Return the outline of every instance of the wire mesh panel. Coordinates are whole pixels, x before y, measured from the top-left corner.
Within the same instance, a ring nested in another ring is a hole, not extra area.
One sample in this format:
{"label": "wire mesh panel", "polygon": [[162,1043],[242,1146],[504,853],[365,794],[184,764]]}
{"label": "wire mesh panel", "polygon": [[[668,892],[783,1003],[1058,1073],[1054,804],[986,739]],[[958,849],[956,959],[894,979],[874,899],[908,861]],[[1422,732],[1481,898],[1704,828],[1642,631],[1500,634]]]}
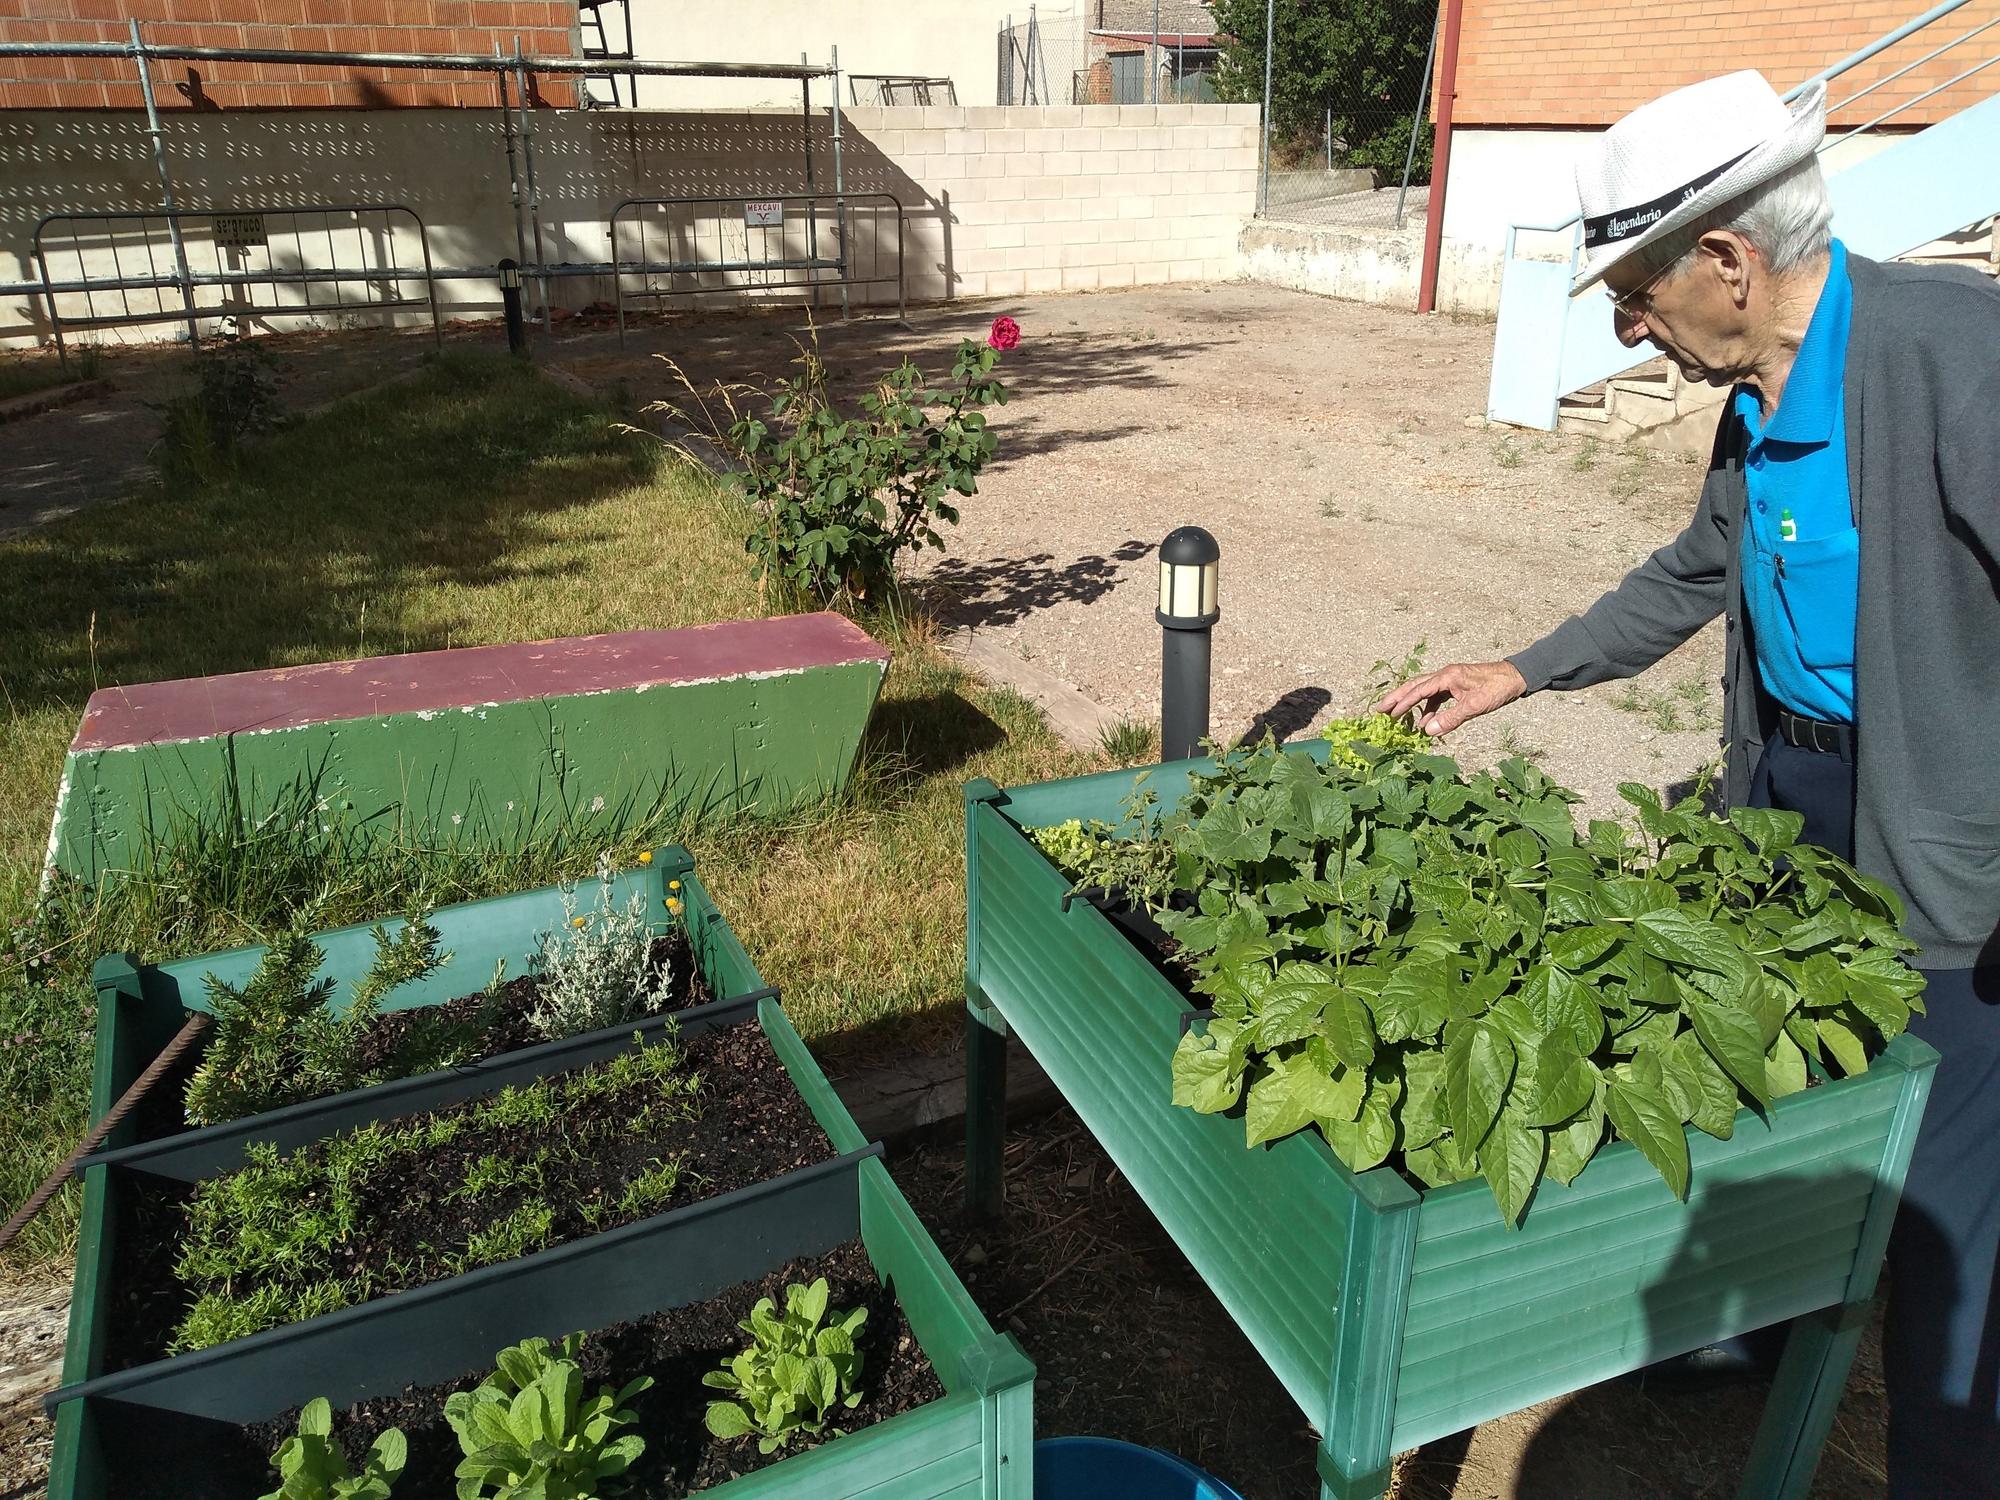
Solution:
{"label": "wire mesh panel", "polygon": [[950,78],[909,75],[871,75],[849,74],[850,102],[860,106],[955,106],[959,103],[954,80]]}
{"label": "wire mesh panel", "polygon": [[1072,9],[1030,10],[1028,20],[1001,29],[998,40],[997,100],[1004,105],[1132,104],[1212,101],[1217,98],[1213,76],[1219,48],[1211,6],[1189,0],[1083,0]]}
{"label": "wire mesh panel", "polygon": [[[218,326],[235,335],[317,326],[335,328],[383,315],[428,311],[435,335],[438,324],[427,232],[419,215],[402,205],[305,205],[168,212],[51,215],[34,231],[34,255],[53,335],[62,349],[65,334],[185,321],[191,338]],[[176,227],[189,272],[184,284],[177,273],[174,240]]]}
{"label": "wire mesh panel", "polygon": [[613,212],[610,225],[621,335],[629,305],[683,298],[694,306],[835,300],[845,309],[853,300],[896,303],[900,314],[905,302],[903,205],[889,193],[727,196],[624,200]]}
{"label": "wire mesh panel", "polygon": [[1269,218],[1312,225],[1364,228],[1406,228],[1421,220],[1430,177],[1433,132],[1429,88],[1439,8],[1435,0],[1217,0],[1216,28],[1227,36],[1218,64],[1217,88],[1225,100],[1263,102],[1269,76],[1268,169],[1260,194],[1260,211]]}

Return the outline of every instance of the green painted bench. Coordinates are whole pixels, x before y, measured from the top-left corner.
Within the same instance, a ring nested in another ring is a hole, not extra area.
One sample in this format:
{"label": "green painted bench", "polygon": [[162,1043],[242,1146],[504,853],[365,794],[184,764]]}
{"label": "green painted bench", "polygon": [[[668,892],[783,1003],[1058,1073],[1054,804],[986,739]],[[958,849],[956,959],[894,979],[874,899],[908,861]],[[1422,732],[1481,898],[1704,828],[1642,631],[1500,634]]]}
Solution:
{"label": "green painted bench", "polygon": [[[1867,1315],[1937,1055],[1916,1037],[1900,1037],[1866,1074],[1780,1099],[1766,1120],[1744,1111],[1729,1143],[1690,1131],[1693,1189],[1682,1204],[1629,1143],[1611,1143],[1569,1187],[1545,1180],[1517,1230],[1506,1229],[1483,1180],[1420,1192],[1387,1166],[1357,1175],[1343,1167],[1315,1131],[1246,1150],[1241,1119],[1201,1115],[1171,1103],[1170,1064],[1188,1001],[1100,910],[1065,895],[1069,884],[1020,830],[1076,818],[1118,821],[1137,772],[1112,772],[1003,791],[985,780],[967,786],[968,1186],[975,1210],[998,1211],[1006,1035],[1018,1036],[1206,1281],[1319,1434],[1323,1500],[1381,1496],[1394,1453],[1750,1329],[1796,1318],[1740,1492],[1748,1500],[1804,1500]],[[1155,767],[1149,784],[1170,807],[1202,760]]]}
{"label": "green painted bench", "polygon": [[652,819],[743,810],[780,811],[844,787],[886,672],[888,650],[843,616],[820,613],[690,627],[453,649],[101,689],[91,696],[65,763],[46,859],[48,869],[88,881],[140,867],[154,844],[186,824],[307,817],[365,835],[377,830],[434,843],[516,847],[555,833],[607,841]]}

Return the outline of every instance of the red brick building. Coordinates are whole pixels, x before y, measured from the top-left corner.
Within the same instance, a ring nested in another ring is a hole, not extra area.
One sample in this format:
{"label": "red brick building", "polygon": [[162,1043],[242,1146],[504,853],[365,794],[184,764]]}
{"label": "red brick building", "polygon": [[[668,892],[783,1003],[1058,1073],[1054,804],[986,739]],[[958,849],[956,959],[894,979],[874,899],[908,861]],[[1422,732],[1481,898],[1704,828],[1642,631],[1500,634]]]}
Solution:
{"label": "red brick building", "polygon": [[[511,55],[516,39],[528,55],[576,56],[577,7],[554,0],[0,0],[0,42],[127,42],[130,18],[141,23],[149,44],[317,51],[492,54],[496,46]],[[469,72],[259,63],[156,60],[151,66],[155,94],[162,110],[224,110],[284,108],[493,107],[499,102],[493,75]],[[134,64],[127,58],[0,58],[0,109],[138,109],[143,103]],[[558,106],[574,102],[574,82],[567,77],[539,79],[538,98]]]}
{"label": "red brick building", "polygon": [[[1729,0],[1464,0],[1455,107],[1456,122],[1466,128],[1593,128],[1606,126],[1628,111],[1674,88],[1738,68],[1757,68],[1784,91],[1916,16],[1921,0],[1850,0],[1748,9]],[[2000,0],[1977,0],[1923,34],[1923,47],[1908,43],[1843,76],[1835,86],[1834,103],[1902,68],[1933,48],[2000,15]],[[1857,126],[1957,76],[1982,54],[1962,48],[1916,68],[1830,119],[1835,130]],[[1926,125],[1992,92],[1992,76],[1982,74],[1898,117],[1898,125]]]}

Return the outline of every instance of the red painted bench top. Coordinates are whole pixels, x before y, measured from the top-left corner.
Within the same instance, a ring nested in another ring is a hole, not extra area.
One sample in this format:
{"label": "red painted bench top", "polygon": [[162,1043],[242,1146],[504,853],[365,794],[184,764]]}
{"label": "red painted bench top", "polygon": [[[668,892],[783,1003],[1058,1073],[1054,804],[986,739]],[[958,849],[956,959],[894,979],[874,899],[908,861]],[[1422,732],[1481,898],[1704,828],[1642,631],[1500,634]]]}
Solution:
{"label": "red painted bench top", "polygon": [[888,649],[842,615],[818,613],[670,630],[646,630],[526,643],[470,647],[101,689],[90,697],[71,751],[78,752],[200,739],[227,734],[292,728],[315,723],[797,671],[863,661],[888,662]]}

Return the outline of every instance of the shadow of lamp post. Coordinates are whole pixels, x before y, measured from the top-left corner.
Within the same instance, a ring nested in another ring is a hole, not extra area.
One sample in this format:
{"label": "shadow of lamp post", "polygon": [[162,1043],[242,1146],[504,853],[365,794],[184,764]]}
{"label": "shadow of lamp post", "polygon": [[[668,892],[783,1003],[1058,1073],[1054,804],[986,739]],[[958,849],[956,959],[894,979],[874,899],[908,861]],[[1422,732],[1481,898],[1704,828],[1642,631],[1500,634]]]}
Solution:
{"label": "shadow of lamp post", "polygon": [[1182,526],[1168,535],[1159,547],[1160,587],[1156,618],[1163,628],[1160,756],[1164,762],[1192,757],[1209,734],[1212,628],[1219,618],[1218,597],[1219,547],[1212,535],[1198,526]]}

